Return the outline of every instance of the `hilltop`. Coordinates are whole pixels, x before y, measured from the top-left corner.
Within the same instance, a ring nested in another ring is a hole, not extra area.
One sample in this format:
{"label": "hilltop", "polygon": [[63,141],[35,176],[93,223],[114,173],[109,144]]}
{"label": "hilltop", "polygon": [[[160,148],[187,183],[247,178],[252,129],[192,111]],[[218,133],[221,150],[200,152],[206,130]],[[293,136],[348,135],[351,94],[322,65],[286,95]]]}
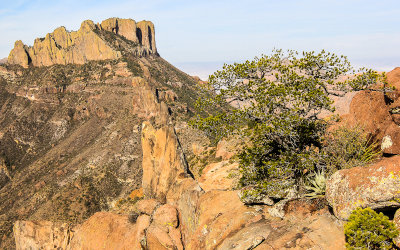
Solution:
{"label": "hilltop", "polygon": [[[150,21],[142,21],[137,23],[131,19],[110,18],[101,22],[101,24],[95,24],[90,19],[82,22],[80,29],[76,31],[69,32],[62,26],[47,34],[45,38],[36,38],[33,46],[26,46],[20,40],[16,41],[14,47],[9,54],[8,61],[11,64],[18,64],[24,67],[31,65],[36,66],[48,66],[56,64],[83,64],[95,60],[105,60],[109,59],[113,60],[121,58],[124,53],[128,52],[140,56],[153,54],[157,54],[154,26]],[[114,34],[119,36],[111,36]]]}

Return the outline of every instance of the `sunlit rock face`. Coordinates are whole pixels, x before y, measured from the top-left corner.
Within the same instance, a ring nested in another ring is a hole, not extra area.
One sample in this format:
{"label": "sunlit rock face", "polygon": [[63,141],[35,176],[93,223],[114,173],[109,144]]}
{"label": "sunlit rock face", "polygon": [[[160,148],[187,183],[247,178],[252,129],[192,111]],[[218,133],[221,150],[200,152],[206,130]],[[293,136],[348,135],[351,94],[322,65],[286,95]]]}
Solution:
{"label": "sunlit rock face", "polygon": [[[31,65],[36,66],[48,66],[56,64],[83,64],[89,61],[96,60],[119,59],[122,55],[122,51],[135,49],[137,55],[142,56],[152,54],[157,54],[155,42],[155,35],[153,22],[147,21],[142,21],[137,23],[131,19],[110,18],[101,22],[101,24],[95,24],[90,20],[84,21],[78,31],[67,31],[65,27],[59,27],[52,32],[47,34],[45,38],[36,38],[33,46],[24,45],[20,40],[16,41],[14,48],[9,54],[8,61],[11,64],[18,64],[24,67]],[[109,33],[113,33],[122,39],[121,42],[109,41]]]}

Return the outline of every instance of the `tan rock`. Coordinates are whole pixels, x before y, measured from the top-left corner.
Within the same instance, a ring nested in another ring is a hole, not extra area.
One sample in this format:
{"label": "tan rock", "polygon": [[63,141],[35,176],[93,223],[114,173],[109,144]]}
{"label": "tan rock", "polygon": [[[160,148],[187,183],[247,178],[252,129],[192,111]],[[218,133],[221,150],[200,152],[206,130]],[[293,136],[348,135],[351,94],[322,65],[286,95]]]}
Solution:
{"label": "tan rock", "polygon": [[13,64],[18,64],[25,68],[28,67],[29,59],[29,57],[24,44],[23,44],[21,40],[17,40],[19,41],[16,41],[14,47],[11,51],[8,57],[8,63]]}
{"label": "tan rock", "polygon": [[135,226],[136,232],[136,239],[135,246],[139,248],[139,244],[137,243],[140,243],[140,248],[145,245],[146,239],[145,230],[150,226],[151,220],[150,216],[146,215],[141,215],[137,218]]}
{"label": "tan rock", "polygon": [[138,39],[136,33],[137,30],[136,23],[134,20],[130,19],[118,19],[118,28],[119,26],[118,34],[124,37],[129,40],[133,41],[134,42],[138,42]]}
{"label": "tan rock", "polygon": [[[140,22],[140,26],[136,27],[136,22],[131,19],[110,18],[102,22],[100,26],[96,25],[90,20],[83,21],[78,31],[68,32],[64,27],[60,27],[49,33],[43,38],[35,39],[34,45],[30,47],[25,46],[20,40],[16,42],[14,48],[9,54],[8,61],[11,64],[19,64],[26,68],[31,64],[34,66],[49,66],[55,64],[83,64],[92,60],[98,60],[117,59],[121,57],[121,52],[114,48],[106,41],[97,34],[100,29],[109,31],[122,36],[136,43],[140,42],[136,34],[143,34],[140,43],[141,47],[136,51],[138,55],[157,54],[155,42],[154,25],[148,21],[144,21]],[[127,73],[123,72],[124,77]]]}
{"label": "tan rock", "polygon": [[101,25],[100,25],[103,30],[106,30],[122,36],[129,40],[133,41],[134,42],[138,42],[138,39],[136,33],[137,28],[136,27],[136,23],[134,20],[130,19],[110,18],[103,21],[102,21]]}
{"label": "tan rock", "polygon": [[184,178],[182,179],[178,178],[167,194],[167,203],[172,204],[178,208],[179,212],[179,218],[180,228],[185,245],[187,245],[190,236],[196,231],[198,224],[198,218],[197,207],[199,200],[201,196],[204,192],[195,180],[191,178]]}
{"label": "tan rock", "polygon": [[234,176],[239,174],[238,171],[239,163],[230,163],[227,161],[223,161],[221,162],[213,163],[208,165],[203,169],[201,177],[198,181],[201,188],[206,191],[215,190],[213,189],[220,190],[228,190],[232,188],[236,180]]}
{"label": "tan rock", "polygon": [[185,177],[187,170],[187,166],[184,159],[177,139],[173,128],[167,125],[163,125],[158,129],[154,128],[150,122],[144,122],[142,126],[143,171],[142,184],[144,192],[147,197],[154,197],[161,201],[166,201],[166,196],[172,185],[176,182],[176,178],[180,176]]}
{"label": "tan rock", "polygon": [[175,246],[178,250],[183,250],[184,248],[182,241],[182,236],[180,231],[179,228],[169,228],[168,234],[171,239],[173,242]]}
{"label": "tan rock", "polygon": [[137,34],[139,43],[145,47],[150,49],[153,53],[157,53],[156,45],[155,40],[155,36],[154,25],[152,22],[148,21],[141,21],[137,23]]}
{"label": "tan rock", "polygon": [[156,207],[160,205],[160,204],[157,200],[153,199],[148,199],[146,200],[141,200],[137,202],[137,210],[141,213],[147,214],[148,215],[152,215]]}
{"label": "tan rock", "polygon": [[385,130],[392,122],[389,112],[389,108],[386,104],[384,94],[380,92],[372,91],[361,91],[355,95],[351,103],[350,108],[350,119],[351,125],[361,125],[365,130],[368,133],[375,139],[380,140],[383,138]]}
{"label": "tan rock", "polygon": [[98,212],[92,216],[86,221],[75,229],[74,235],[70,243],[70,249],[141,249],[141,239],[136,236],[141,237],[144,233],[144,229],[148,226],[150,219],[148,216],[144,215],[138,218],[138,223],[134,224],[130,223],[127,216],[118,215],[105,212]]}
{"label": "tan rock", "polygon": [[64,223],[55,223],[47,221],[39,221],[35,222],[31,221],[16,221],[13,228],[16,245],[16,250],[31,249],[67,249],[68,244],[70,239],[72,235],[71,229],[68,224]]}
{"label": "tan rock", "polygon": [[232,139],[229,143],[227,140],[220,140],[217,145],[216,152],[216,156],[217,158],[220,157],[224,160],[228,160],[237,153],[236,141],[232,141]]}
{"label": "tan rock", "polygon": [[149,120],[153,117],[157,117],[158,123],[163,124],[167,124],[169,120],[169,113],[168,106],[163,102],[159,101],[156,94],[156,90],[151,87],[147,81],[140,77],[133,77],[132,80],[132,85],[136,93],[132,103],[133,105],[133,111],[140,117]]}
{"label": "tan rock", "polygon": [[396,89],[400,89],[400,67],[397,67],[391,71],[387,73],[387,81],[390,85],[395,87]]}
{"label": "tan rock", "polygon": [[389,158],[385,158],[376,163],[366,167],[357,167],[349,169],[339,170],[328,179],[326,186],[326,199],[332,207],[336,217],[343,220],[347,220],[352,211],[358,207],[369,207],[373,209],[392,207],[400,207],[400,192],[400,156],[394,156]]}
{"label": "tan rock", "polygon": [[165,230],[163,227],[155,225],[152,224],[147,230],[146,234],[147,236],[147,248],[150,249],[158,250],[169,249],[175,249],[175,245],[173,240],[171,238],[168,233],[168,230]]}
{"label": "tan rock", "polygon": [[165,204],[156,209],[153,216],[153,223],[160,226],[165,227],[171,227],[175,228],[177,227],[179,223],[178,218],[178,213],[175,207],[169,204]]}
{"label": "tan rock", "polygon": [[246,225],[246,223],[254,217],[256,209],[245,206],[239,199],[236,191],[222,191],[212,190],[199,197],[197,208],[198,218],[195,232],[191,235],[187,241],[186,247],[189,249],[214,249],[221,245],[226,238],[230,237]]}
{"label": "tan rock", "polygon": [[383,153],[392,154],[400,154],[400,128],[397,124],[393,123],[391,123],[386,129],[384,135],[382,139],[381,148]]}

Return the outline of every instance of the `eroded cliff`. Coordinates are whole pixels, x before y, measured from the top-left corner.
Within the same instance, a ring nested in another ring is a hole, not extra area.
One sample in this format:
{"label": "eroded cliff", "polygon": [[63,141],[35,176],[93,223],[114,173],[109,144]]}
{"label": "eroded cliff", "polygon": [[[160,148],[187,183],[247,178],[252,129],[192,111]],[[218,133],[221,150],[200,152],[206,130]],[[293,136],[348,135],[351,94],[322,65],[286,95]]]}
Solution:
{"label": "eroded cliff", "polygon": [[[31,65],[36,66],[48,66],[56,64],[83,64],[89,61],[96,60],[119,59],[126,50],[139,56],[143,56],[151,54],[157,54],[155,39],[154,24],[149,21],[142,21],[137,23],[131,19],[110,18],[101,22],[101,24],[95,24],[92,20],[87,20],[82,23],[79,30],[70,32],[64,27],[59,27],[52,32],[47,34],[45,38],[36,38],[33,46],[26,46],[21,40],[16,41],[13,49],[10,53],[8,59],[8,63],[13,64],[18,64],[24,67]],[[116,37],[109,37],[114,34]]]}

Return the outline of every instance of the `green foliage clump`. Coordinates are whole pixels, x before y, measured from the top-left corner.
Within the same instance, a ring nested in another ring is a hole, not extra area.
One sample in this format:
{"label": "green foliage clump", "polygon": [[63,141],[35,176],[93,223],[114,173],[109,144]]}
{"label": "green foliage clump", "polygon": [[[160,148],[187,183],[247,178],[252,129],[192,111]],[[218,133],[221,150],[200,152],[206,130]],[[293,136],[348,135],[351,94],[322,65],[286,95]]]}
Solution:
{"label": "green foliage clump", "polygon": [[393,249],[393,239],[397,237],[399,233],[394,223],[390,221],[388,217],[369,208],[358,208],[353,211],[344,227],[346,239],[346,247],[349,249]]}
{"label": "green foliage clump", "polygon": [[354,127],[348,127],[342,126],[333,131],[329,132],[325,141],[326,142],[322,150],[323,161],[327,168],[331,173],[337,170],[350,168],[367,164],[378,158],[381,154],[378,143],[373,141],[367,136],[362,128],[358,126]]}
{"label": "green foliage clump", "polygon": [[[203,130],[209,135],[217,140],[228,135],[238,135],[245,138],[249,138],[251,143],[239,154],[242,177],[240,182],[242,186],[253,186],[261,192],[275,196],[285,190],[299,185],[304,179],[304,173],[311,173],[321,161],[318,153],[323,145],[323,136],[326,130],[327,122],[318,116],[323,110],[334,111],[331,95],[342,96],[348,91],[365,89],[370,85],[376,83],[381,76],[375,71],[364,69],[354,70],[345,56],[340,56],[324,51],[318,53],[289,51],[285,53],[281,50],[276,50],[269,56],[264,55],[251,61],[229,65],[224,65],[222,70],[216,72],[209,77],[209,83],[203,97],[199,99],[197,105],[199,109],[207,109],[211,107],[226,107],[227,102],[230,106],[206,117],[199,116],[190,123],[196,127]],[[339,77],[352,73],[354,77],[343,80]]]}

